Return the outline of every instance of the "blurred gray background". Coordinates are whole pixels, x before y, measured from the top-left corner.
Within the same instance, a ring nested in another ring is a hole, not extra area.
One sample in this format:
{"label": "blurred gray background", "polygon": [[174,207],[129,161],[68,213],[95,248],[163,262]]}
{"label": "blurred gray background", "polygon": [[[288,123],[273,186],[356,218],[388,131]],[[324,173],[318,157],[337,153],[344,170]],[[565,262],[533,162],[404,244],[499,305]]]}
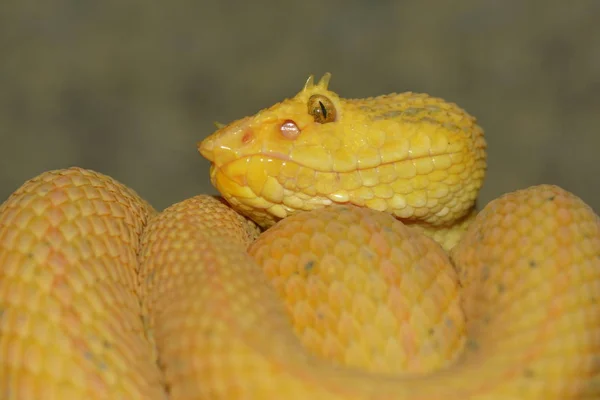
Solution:
{"label": "blurred gray background", "polygon": [[540,183],[555,183],[575,193],[600,212],[600,190],[597,183],[600,125],[600,0],[580,0],[575,2],[512,0],[394,1],[222,1],[218,2],[175,0],[169,2],[52,0],[48,1],[4,0],[0,4],[0,197],[2,201],[24,181],[46,170],[77,165],[106,173],[132,187],[159,209],[201,192],[215,193],[208,180],[208,163],[198,154],[195,143],[214,131],[213,121],[228,122],[255,112],[297,92],[309,74],[334,73],[330,87],[345,97],[364,97],[395,91],[422,91],[454,101],[476,116],[485,130],[489,148],[489,168],[481,198],[481,205],[505,192]]}

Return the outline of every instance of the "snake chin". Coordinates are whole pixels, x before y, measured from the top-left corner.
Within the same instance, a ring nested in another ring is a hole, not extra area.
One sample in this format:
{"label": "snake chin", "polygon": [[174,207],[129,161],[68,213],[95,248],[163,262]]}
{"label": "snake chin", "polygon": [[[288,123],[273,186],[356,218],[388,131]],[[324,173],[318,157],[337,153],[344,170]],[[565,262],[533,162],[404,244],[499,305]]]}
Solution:
{"label": "snake chin", "polygon": [[[254,190],[252,185],[248,183],[253,178],[245,178],[241,179],[230,174],[222,168],[212,165],[210,171],[211,182],[216,189],[230,206],[239,213],[250,219],[265,230],[285,218],[303,211],[310,211],[337,203],[322,195],[308,195],[304,193],[284,188],[279,182],[273,181],[269,184],[260,188],[262,190]],[[274,191],[281,193],[275,196]]]}

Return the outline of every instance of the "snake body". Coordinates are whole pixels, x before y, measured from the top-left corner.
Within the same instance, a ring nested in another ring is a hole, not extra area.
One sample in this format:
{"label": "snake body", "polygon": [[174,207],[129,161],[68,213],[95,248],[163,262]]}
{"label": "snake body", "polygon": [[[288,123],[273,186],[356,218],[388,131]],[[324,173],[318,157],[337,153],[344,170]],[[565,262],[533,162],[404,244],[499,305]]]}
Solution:
{"label": "snake body", "polygon": [[311,76],[298,95],[225,126],[198,144],[200,153],[211,161],[211,180],[222,196],[197,195],[158,212],[128,187],[101,173],[80,168],[47,171],[25,182],[0,207],[0,399],[457,399],[599,399],[600,391],[600,218],[577,196],[553,185],[540,185],[505,194],[476,212],[475,202],[485,174],[485,140],[476,120],[456,105],[423,94],[405,93],[358,100],[344,99],[328,89],[329,74],[315,84]]}

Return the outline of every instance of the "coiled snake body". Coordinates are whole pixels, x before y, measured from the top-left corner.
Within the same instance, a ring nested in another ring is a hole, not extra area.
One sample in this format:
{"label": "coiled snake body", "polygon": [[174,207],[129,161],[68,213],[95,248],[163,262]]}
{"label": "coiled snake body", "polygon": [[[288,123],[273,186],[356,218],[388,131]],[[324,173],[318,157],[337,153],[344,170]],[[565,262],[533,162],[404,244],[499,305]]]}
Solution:
{"label": "coiled snake body", "polygon": [[158,212],[126,186],[105,175],[79,168],[44,172],[17,189],[0,208],[0,399],[600,399],[600,220],[593,210],[576,196],[556,186],[541,185],[506,194],[474,212],[474,204],[486,170],[484,134],[473,118],[452,103],[420,94],[404,93],[359,100],[343,99],[328,89],[329,74],[316,83],[311,78],[296,96],[223,127],[198,144],[200,153],[211,161],[211,180],[223,197],[198,195]]}

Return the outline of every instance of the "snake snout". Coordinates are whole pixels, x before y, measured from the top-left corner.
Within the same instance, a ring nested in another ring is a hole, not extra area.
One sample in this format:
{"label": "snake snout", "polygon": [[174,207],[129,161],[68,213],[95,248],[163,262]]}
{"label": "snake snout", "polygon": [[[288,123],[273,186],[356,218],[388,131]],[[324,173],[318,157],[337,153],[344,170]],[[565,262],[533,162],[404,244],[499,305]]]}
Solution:
{"label": "snake snout", "polygon": [[212,135],[208,137],[201,141],[197,144],[200,154],[204,157],[209,161],[213,162],[214,158],[214,155],[215,141],[214,137]]}
{"label": "snake snout", "polygon": [[240,152],[242,148],[253,140],[253,135],[249,126],[250,118],[244,118],[228,125],[218,130],[201,141],[197,143],[198,150],[202,156],[215,165],[219,166],[232,161],[240,157]]}

